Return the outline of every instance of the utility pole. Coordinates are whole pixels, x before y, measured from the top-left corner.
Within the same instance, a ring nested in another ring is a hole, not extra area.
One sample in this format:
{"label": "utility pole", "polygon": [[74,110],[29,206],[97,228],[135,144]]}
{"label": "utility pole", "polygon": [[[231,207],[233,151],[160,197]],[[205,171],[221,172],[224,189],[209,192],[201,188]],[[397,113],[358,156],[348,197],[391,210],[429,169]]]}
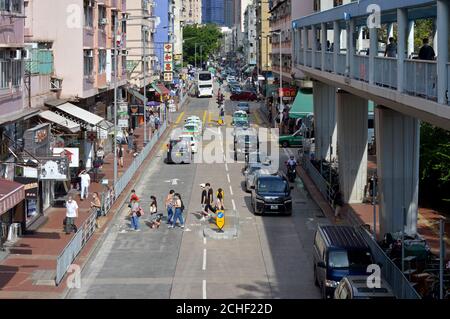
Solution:
{"label": "utility pole", "polygon": [[143,90],[144,98],[143,102],[144,104],[143,112],[144,116],[144,146],[145,146],[148,140],[147,135],[147,124],[146,126],[147,119],[146,114],[147,104],[146,87],[147,85],[146,80],[147,56],[146,58],[147,29],[145,25],[142,31],[143,52],[143,78],[144,86]]}
{"label": "utility pole", "polygon": [[117,149],[117,78],[118,74],[117,65],[117,44],[118,22],[118,18],[116,18],[114,24],[114,34],[113,38],[114,44],[114,58],[115,56],[114,63],[114,118],[114,168],[113,187],[115,187],[117,180],[118,174],[117,169],[118,163],[117,158],[118,154]]}

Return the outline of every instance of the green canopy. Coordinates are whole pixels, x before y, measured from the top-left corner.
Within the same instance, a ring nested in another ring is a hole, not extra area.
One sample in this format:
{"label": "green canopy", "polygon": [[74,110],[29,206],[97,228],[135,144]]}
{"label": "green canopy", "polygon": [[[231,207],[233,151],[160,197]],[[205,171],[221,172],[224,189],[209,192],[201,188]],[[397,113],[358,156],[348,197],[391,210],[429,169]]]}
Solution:
{"label": "green canopy", "polygon": [[313,94],[311,93],[306,93],[299,90],[297,94],[293,104],[289,112],[289,117],[294,119],[301,118],[305,117],[310,114],[313,114]]}

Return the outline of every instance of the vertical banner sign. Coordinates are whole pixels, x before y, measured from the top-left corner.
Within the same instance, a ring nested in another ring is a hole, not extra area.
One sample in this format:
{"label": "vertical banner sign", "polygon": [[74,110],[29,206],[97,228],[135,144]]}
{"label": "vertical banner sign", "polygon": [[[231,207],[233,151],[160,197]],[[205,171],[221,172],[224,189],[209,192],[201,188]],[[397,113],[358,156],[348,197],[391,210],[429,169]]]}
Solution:
{"label": "vertical banner sign", "polygon": [[172,82],[173,80],[173,45],[170,43],[165,43],[164,46],[163,70],[164,74],[164,81],[167,82]]}
{"label": "vertical banner sign", "polygon": [[217,212],[216,223],[217,227],[221,232],[225,224],[225,217],[224,212],[223,210],[218,210]]}

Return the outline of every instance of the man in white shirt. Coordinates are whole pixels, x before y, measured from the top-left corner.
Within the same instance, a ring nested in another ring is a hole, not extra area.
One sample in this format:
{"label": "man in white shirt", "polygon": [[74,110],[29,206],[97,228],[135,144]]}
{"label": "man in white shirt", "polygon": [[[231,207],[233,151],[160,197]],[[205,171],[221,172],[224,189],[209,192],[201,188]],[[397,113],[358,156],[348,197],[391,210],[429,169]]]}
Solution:
{"label": "man in white shirt", "polygon": [[75,200],[73,200],[72,196],[69,196],[67,201],[66,204],[66,213],[65,226],[65,230],[66,234],[70,234],[72,230],[76,233],[77,232],[77,228],[75,224],[75,220],[78,216],[78,206]]}
{"label": "man in white shirt", "polygon": [[88,198],[88,194],[90,183],[90,176],[85,169],[79,176],[81,180],[81,199],[82,201],[85,197],[86,199]]}

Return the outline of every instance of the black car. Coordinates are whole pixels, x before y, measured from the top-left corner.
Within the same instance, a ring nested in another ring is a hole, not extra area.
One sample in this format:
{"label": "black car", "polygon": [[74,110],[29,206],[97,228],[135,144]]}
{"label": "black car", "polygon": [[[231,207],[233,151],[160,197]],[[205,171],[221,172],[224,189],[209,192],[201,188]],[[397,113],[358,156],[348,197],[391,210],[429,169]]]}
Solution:
{"label": "black car", "polygon": [[290,187],[289,183],[285,177],[277,174],[278,175],[262,175],[257,178],[254,184],[251,188],[252,189],[251,198],[251,203],[254,214],[275,214],[292,215],[292,203],[291,190],[294,187]]}

